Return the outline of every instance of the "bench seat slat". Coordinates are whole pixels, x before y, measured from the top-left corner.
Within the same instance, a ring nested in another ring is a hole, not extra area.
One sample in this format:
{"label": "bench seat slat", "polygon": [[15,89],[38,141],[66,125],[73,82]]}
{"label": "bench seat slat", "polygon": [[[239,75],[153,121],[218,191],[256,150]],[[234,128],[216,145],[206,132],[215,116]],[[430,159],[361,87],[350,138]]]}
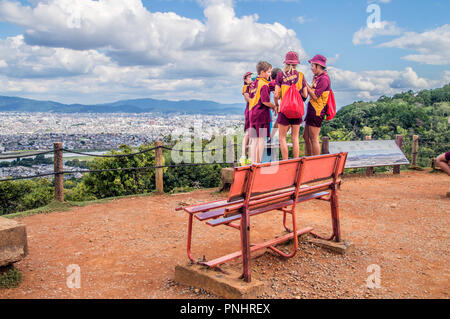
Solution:
{"label": "bench seat slat", "polygon": [[198,204],[199,205],[194,205],[187,207],[184,208],[185,211],[189,213],[193,214],[206,211],[230,204],[227,200],[220,200],[220,201]]}
{"label": "bench seat slat", "polygon": [[[184,210],[188,213],[193,214],[201,213],[225,207],[242,204],[245,201],[242,199],[238,199],[233,201],[223,200],[216,201],[205,203],[188,206],[189,207],[179,208]],[[293,190],[293,188],[288,188],[290,189],[286,189],[269,193],[271,195],[282,194]],[[258,200],[259,198],[263,198],[269,194],[262,194],[264,195],[255,196],[253,200]]]}
{"label": "bench seat slat", "polygon": [[[289,206],[293,204],[293,200],[289,200],[283,202],[270,205],[253,210],[249,212],[249,215],[252,216],[260,214],[269,211]],[[214,227],[232,222],[241,218],[241,214],[240,214],[225,218],[220,218],[207,222],[207,224]],[[300,197],[298,197],[297,203],[303,202],[309,200],[325,196],[329,194],[329,192],[320,192]]]}
{"label": "bench seat slat", "polygon": [[225,208],[221,208],[219,209],[213,210],[206,212],[200,213],[195,215],[196,218],[201,221],[222,216],[225,212]]}

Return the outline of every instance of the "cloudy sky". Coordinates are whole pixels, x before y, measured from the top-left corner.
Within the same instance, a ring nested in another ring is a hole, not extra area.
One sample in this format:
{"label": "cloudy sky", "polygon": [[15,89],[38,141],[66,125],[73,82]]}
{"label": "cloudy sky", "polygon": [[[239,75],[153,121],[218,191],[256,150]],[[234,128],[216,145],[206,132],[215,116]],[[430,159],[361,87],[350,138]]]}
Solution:
{"label": "cloudy sky", "polygon": [[309,82],[312,77],[307,60],[318,53],[328,56],[329,70],[338,105],[344,105],[357,100],[369,100],[407,90],[418,90],[439,87],[450,82],[450,0],[415,1],[399,0],[157,0],[0,0],[0,95],[16,96],[70,103],[101,103],[125,99],[146,97],[175,100],[188,99],[203,99],[226,103],[241,102],[242,75],[247,71],[255,72],[256,62],[266,60],[281,68],[285,53],[293,49],[300,54],[301,68]]}

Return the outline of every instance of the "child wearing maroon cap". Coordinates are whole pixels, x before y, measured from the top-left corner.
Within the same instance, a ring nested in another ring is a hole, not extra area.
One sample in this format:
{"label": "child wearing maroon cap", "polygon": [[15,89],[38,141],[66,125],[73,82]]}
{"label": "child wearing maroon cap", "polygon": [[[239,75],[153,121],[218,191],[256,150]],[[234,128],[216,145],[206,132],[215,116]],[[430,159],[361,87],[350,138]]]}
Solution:
{"label": "child wearing maroon cap", "polygon": [[307,110],[305,132],[304,130],[305,148],[305,155],[308,156],[320,155],[320,149],[319,136],[322,122],[325,117],[327,109],[326,108],[331,88],[331,84],[330,79],[326,70],[326,58],[321,55],[317,55],[309,61],[311,65],[311,69],[314,75],[313,81],[311,86],[307,85],[307,91],[310,97]]}
{"label": "child wearing maroon cap", "polygon": [[[282,99],[291,86],[294,84],[302,97],[306,100],[307,96],[306,81],[303,73],[296,70],[297,66],[300,62],[296,52],[291,51],[286,54],[284,71],[278,73],[275,81],[276,83],[275,94],[275,103],[279,108],[279,100]],[[277,122],[279,133],[280,147],[283,160],[287,160],[289,155],[286,138],[288,130],[291,129],[293,148],[293,154],[294,158],[299,158],[299,137],[300,125],[302,122],[302,118],[291,119],[287,117],[282,113],[278,114]]]}
{"label": "child wearing maroon cap", "polygon": [[247,72],[243,77],[244,83],[242,90],[242,95],[243,95],[246,102],[246,106],[244,114],[245,115],[245,119],[244,130],[245,134],[244,139],[242,145],[242,154],[240,160],[240,164],[243,166],[249,163],[248,162],[246,155],[246,150],[248,145],[249,139],[248,129],[250,128],[249,108],[250,94],[249,96],[250,91],[250,87],[252,82],[252,74],[251,72]]}
{"label": "child wearing maroon cap", "polygon": [[250,138],[250,159],[252,163],[260,163],[262,158],[263,151],[266,138],[270,136],[270,124],[271,120],[270,109],[276,109],[276,106],[270,101],[270,91],[268,78],[271,76],[272,67],[270,63],[261,60],[257,65],[258,78],[251,84],[250,93],[249,109],[250,119],[250,130],[249,134]]}

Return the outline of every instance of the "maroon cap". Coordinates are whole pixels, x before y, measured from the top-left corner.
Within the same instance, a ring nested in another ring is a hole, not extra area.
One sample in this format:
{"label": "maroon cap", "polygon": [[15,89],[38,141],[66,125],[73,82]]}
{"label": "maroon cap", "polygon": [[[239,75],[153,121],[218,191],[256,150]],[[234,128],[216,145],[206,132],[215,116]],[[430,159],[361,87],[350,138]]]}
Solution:
{"label": "maroon cap", "polygon": [[320,55],[315,55],[310,61],[309,59],[309,63],[313,63],[318,64],[324,67],[325,68],[327,68],[326,63],[327,59],[324,56]]}
{"label": "maroon cap", "polygon": [[300,63],[297,52],[291,51],[287,53],[286,56],[284,63],[287,64],[296,64],[294,65],[300,64]]}
{"label": "maroon cap", "polygon": [[247,72],[243,77],[244,81],[246,77],[253,74],[251,73],[253,72]]}

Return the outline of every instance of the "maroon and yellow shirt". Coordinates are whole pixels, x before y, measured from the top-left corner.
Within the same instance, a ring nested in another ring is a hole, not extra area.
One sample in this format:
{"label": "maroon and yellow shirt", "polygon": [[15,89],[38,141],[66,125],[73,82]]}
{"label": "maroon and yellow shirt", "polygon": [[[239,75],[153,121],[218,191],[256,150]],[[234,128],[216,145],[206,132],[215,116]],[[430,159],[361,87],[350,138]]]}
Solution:
{"label": "maroon and yellow shirt", "polygon": [[270,95],[269,80],[262,78],[258,78],[251,84],[249,96],[250,95],[249,109],[250,119],[251,125],[257,124],[270,123],[271,119],[270,108],[263,104],[265,102],[270,102]]}
{"label": "maroon and yellow shirt", "polygon": [[317,116],[321,116],[321,114],[327,104],[331,88],[331,82],[327,72],[325,71],[321,74],[313,78],[312,88],[318,100],[313,100],[311,97],[309,103],[315,110]]}
{"label": "maroon and yellow shirt", "polygon": [[[245,93],[250,94],[250,91],[251,85],[244,84],[242,91],[243,96]],[[247,102],[246,105],[245,113],[245,117],[248,118],[249,114],[249,102]]]}
{"label": "maroon and yellow shirt", "polygon": [[294,71],[286,72],[280,72],[278,73],[275,81],[277,86],[281,87],[281,99],[285,94],[288,90],[292,84],[295,84],[299,92],[306,86],[306,81],[304,76],[302,72],[298,72],[297,70],[292,70]]}

